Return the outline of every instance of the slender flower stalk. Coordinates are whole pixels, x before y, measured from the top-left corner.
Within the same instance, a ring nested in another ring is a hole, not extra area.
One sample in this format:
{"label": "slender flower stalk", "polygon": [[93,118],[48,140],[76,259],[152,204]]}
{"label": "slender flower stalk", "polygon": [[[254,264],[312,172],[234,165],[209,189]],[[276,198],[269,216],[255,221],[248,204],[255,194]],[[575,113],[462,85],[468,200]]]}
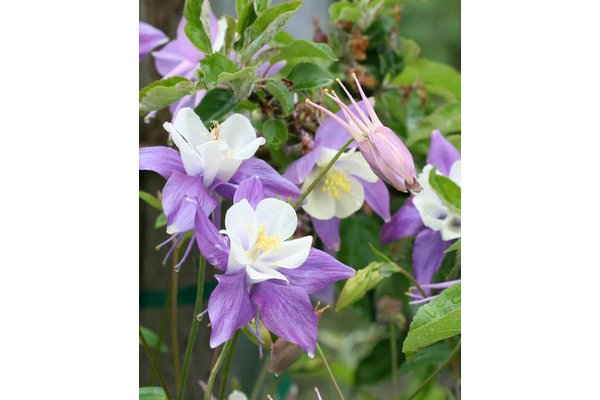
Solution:
{"label": "slender flower stalk", "polygon": [[[171,284],[168,285],[167,296],[165,301],[165,305],[163,309],[163,313],[157,343],[154,355],[158,364],[161,354],[160,348],[165,335],[169,320],[169,316],[171,297]],[[153,386],[155,376],[152,372],[148,382],[148,386]]]}
{"label": "slender flower stalk", "polygon": [[315,387],[314,390],[318,398],[318,400],[322,400],[322,398],[317,387]]}
{"label": "slender flower stalk", "polygon": [[211,371],[207,384],[204,400],[211,400],[212,388],[215,382],[217,374],[226,357],[229,350],[231,346],[233,339],[226,342],[221,351],[218,358]]}
{"label": "slender flower stalk", "polygon": [[260,393],[260,391],[267,376],[269,368],[270,362],[268,355],[267,356],[263,361],[263,365],[259,375],[255,383],[252,393],[251,392],[250,400],[257,400]]}
{"label": "slender flower stalk", "polygon": [[445,368],[452,360],[457,353],[460,348],[461,342],[460,339],[453,351],[443,364],[430,376],[405,400],[410,400],[414,399],[421,390],[426,386]]}
{"label": "slender flower stalk", "polygon": [[338,385],[336,380],[332,372],[324,354],[317,341],[317,349],[322,359],[334,386],[341,400],[344,400],[344,397],[339,386]]}
{"label": "slender flower stalk", "polygon": [[147,342],[140,328],[139,330],[139,335],[142,342],[144,348],[150,359],[154,371],[158,377],[160,383],[168,399],[172,398],[169,393],[164,379],[160,371],[157,363]]}
{"label": "slender flower stalk", "polygon": [[389,322],[390,338],[391,357],[392,365],[392,369],[391,374],[392,378],[391,398],[396,400],[396,396],[397,388],[396,386],[398,363],[397,345],[396,338],[396,327],[395,322],[391,321]]}
{"label": "slender flower stalk", "polygon": [[182,400],[184,393],[190,364],[197,333],[199,322],[196,316],[200,313],[202,305],[203,292],[205,273],[205,265],[206,263],[204,257],[201,256],[198,276],[196,304],[189,337],[186,348],[181,378],[177,395],[177,400]]}
{"label": "slender flower stalk", "polygon": [[[178,342],[178,325],[177,310],[178,302],[177,298],[178,292],[178,271],[173,267],[172,273],[171,288],[172,295],[171,302],[171,330],[174,365],[175,382],[180,382],[181,377],[180,372],[180,366]],[[173,266],[175,267],[178,264],[179,252],[183,240],[177,246],[174,252],[173,259]]]}
{"label": "slender flower stalk", "polygon": [[347,148],[354,140],[354,137],[345,143],[343,147],[339,150],[329,163],[321,172],[318,176],[313,182],[302,194],[296,202],[294,203],[293,208],[296,209],[312,191],[322,179],[326,176],[328,172],[335,163],[344,152]]}
{"label": "slender flower stalk", "polygon": [[232,343],[225,362],[223,373],[222,372],[221,385],[219,395],[219,400],[224,400],[225,392],[227,384],[228,374],[229,369],[236,342],[240,330],[237,330],[231,340]]}

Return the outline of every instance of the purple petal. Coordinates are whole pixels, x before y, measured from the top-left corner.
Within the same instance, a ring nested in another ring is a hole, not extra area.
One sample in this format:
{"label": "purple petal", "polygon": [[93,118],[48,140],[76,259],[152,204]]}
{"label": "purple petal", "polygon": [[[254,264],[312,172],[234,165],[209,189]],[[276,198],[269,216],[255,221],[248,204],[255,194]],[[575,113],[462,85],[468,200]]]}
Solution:
{"label": "purple petal", "polygon": [[390,194],[383,180],[379,179],[373,183],[365,181],[355,175],[355,178],[361,182],[364,188],[365,198],[366,201],[377,214],[383,218],[385,222],[389,222],[391,220],[390,207]]}
{"label": "purple petal", "polygon": [[206,215],[210,214],[216,205],[216,200],[212,198],[203,186],[201,175],[195,176],[191,176],[175,171],[167,182],[163,190],[163,208],[167,218],[167,232],[171,233],[186,232],[194,228],[194,224],[196,212],[196,206],[190,202],[185,200],[186,196],[197,199],[200,206],[204,211]]}
{"label": "purple petal", "polygon": [[412,201],[413,196],[411,196],[400,210],[394,214],[390,222],[383,225],[380,235],[382,244],[388,244],[398,239],[411,236],[415,236],[425,228],[422,222],[421,216]]}
{"label": "purple petal", "polygon": [[335,217],[328,220],[319,220],[311,217],[314,229],[319,237],[323,242],[327,248],[336,252],[340,250],[341,243],[341,239],[339,233],[340,219]]}
{"label": "purple petal", "polygon": [[[227,270],[227,266],[229,255],[229,244],[228,239],[220,235],[218,229],[209,219],[203,209],[196,207],[195,223],[194,228],[194,234],[199,248],[202,254],[210,264],[223,271]],[[194,198],[190,198],[193,204],[198,204],[198,199]]]}
{"label": "purple petal", "polygon": [[250,299],[250,296],[246,287],[246,272],[243,270],[235,274],[229,275],[214,275],[219,282],[217,286],[210,297],[208,305],[208,312],[211,323],[212,329],[210,340],[210,345],[213,349],[231,338],[236,330],[247,324],[253,317],[254,307]]}
{"label": "purple petal", "polygon": [[149,24],[141,21],[139,23],[139,58],[140,60],[151,52],[155,48],[167,42],[168,38],[163,32]]}
{"label": "purple petal", "polygon": [[[326,118],[317,130],[315,136],[315,140],[319,140],[324,146],[332,149],[339,150],[346,142],[353,137],[337,122],[332,118]],[[363,112],[368,112],[363,101],[357,103]],[[341,110],[334,114],[345,121],[345,117],[342,110]],[[350,105],[349,108],[353,113],[358,114],[354,105]],[[351,148],[356,147],[358,143],[354,142],[348,147]]]}
{"label": "purple petal", "polygon": [[155,61],[155,66],[160,75],[164,77],[170,75],[171,71],[177,70],[182,63],[187,64],[192,64],[187,60],[185,59],[181,53],[179,45],[179,41],[175,39],[166,44],[164,47],[157,51],[153,52],[153,56]]}
{"label": "purple petal", "polygon": [[[440,232],[427,228],[421,231],[416,237],[413,249],[413,270],[416,281],[420,284],[430,284],[433,277],[440,267],[445,256],[444,252],[454,241],[443,241]],[[430,289],[424,289],[426,294],[430,294]]]}
{"label": "purple petal", "polygon": [[309,153],[303,156],[288,166],[283,176],[295,184],[302,184],[306,178],[311,172],[318,159],[322,152],[323,146],[320,144],[315,144],[314,149]]}
{"label": "purple petal", "polygon": [[175,150],[171,148],[163,146],[155,146],[151,147],[144,147],[139,149],[139,170],[150,170],[156,172],[168,180],[174,171],[185,173],[180,154]]}
{"label": "purple petal", "polygon": [[308,258],[299,268],[293,269],[287,269],[281,268],[277,270],[288,278],[291,286],[300,287],[309,294],[311,294],[332,283],[341,280],[350,278],[356,275],[356,271],[340,262],[329,254],[311,247]]}
{"label": "purple petal", "polygon": [[200,90],[194,94],[185,96],[181,99],[174,103],[169,106],[169,109],[171,112],[173,123],[179,111],[183,108],[188,107],[193,109],[197,107],[207,92],[204,90]]}
{"label": "purple petal", "polygon": [[267,197],[261,181],[258,176],[254,176],[241,182],[234,196],[233,203],[237,203],[243,199],[247,199],[254,210],[259,202]]}
{"label": "purple petal", "polygon": [[[184,16],[182,16],[177,31],[177,40],[179,47],[179,54],[184,58],[193,63],[199,63],[200,59],[204,56],[203,52],[196,48],[188,38],[184,31],[186,23],[186,20]],[[214,18],[211,11],[211,20]]]}
{"label": "purple petal", "polygon": [[452,165],[458,160],[460,159],[460,155],[457,149],[447,140],[444,137],[438,130],[433,130],[431,137],[431,142],[426,163],[433,165],[438,164],[438,169],[443,175],[448,176]]}
{"label": "purple petal", "polygon": [[234,197],[238,187],[238,185],[228,182],[223,182],[217,179],[216,178],[209,190],[214,191],[222,197],[232,200]]}
{"label": "purple petal", "polygon": [[262,320],[266,327],[281,338],[302,347],[310,357],[314,357],[316,350],[316,343],[318,331],[318,322],[314,312],[308,295],[305,290],[299,287],[269,280],[253,285],[251,292],[251,299],[259,306]]}
{"label": "purple petal", "polygon": [[[301,193],[298,187],[288,180],[279,174],[276,170],[263,160],[254,158],[243,161],[238,170],[230,180],[230,183],[239,185],[244,180],[251,177],[256,176],[260,177],[261,182],[268,197],[280,196],[284,201],[290,197],[295,200],[299,197]],[[231,199],[224,194],[220,194],[224,197]]]}

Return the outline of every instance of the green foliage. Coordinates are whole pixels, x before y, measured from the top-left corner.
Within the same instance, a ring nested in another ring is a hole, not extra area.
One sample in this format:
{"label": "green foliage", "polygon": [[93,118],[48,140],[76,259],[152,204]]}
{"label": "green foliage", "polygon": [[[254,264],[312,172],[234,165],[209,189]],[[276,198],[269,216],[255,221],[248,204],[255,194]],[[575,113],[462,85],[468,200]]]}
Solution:
{"label": "green foliage", "polygon": [[255,12],[258,14],[264,11],[268,6],[268,4],[269,0],[254,0],[254,2]]}
{"label": "green foliage", "polygon": [[407,360],[411,359],[422,349],[441,340],[457,335],[461,333],[461,284],[460,282],[443,291],[436,298],[420,307],[411,324],[408,335],[403,345],[403,351],[406,355]]}
{"label": "green foliage", "polygon": [[139,388],[139,400],[168,400],[168,399],[162,387],[146,387],[142,388]]}
{"label": "green foliage", "polygon": [[402,73],[395,77],[392,82],[402,84],[410,84],[417,80],[424,82],[425,87],[440,87],[449,90],[459,102],[461,98],[461,77],[460,73],[450,66],[445,64],[424,59],[417,59],[410,64],[406,66]]}
{"label": "green foliage", "polygon": [[445,176],[437,174],[437,166],[434,166],[429,175],[429,182],[432,188],[445,205],[455,212],[460,214],[461,208],[461,187]]}
{"label": "green foliage", "polygon": [[285,124],[283,120],[277,119],[271,119],[266,121],[263,125],[262,132],[264,135],[268,145],[275,150],[277,150],[287,141],[288,132]]}
{"label": "green foliage", "polygon": [[144,191],[139,190],[139,198],[143,200],[148,204],[154,208],[160,211],[164,211],[161,203],[159,199]]}
{"label": "green foliage", "polygon": [[287,79],[294,81],[294,91],[323,87],[332,83],[333,81],[327,72],[315,64],[311,63],[300,63],[293,67],[293,68],[287,76]]}
{"label": "green foliage", "polygon": [[[141,327],[139,327],[143,334],[146,341],[151,349],[155,349],[158,345],[158,336],[155,332],[148,328],[140,326]],[[160,351],[163,352],[168,352],[168,348],[164,343],[160,343]],[[139,342],[142,346],[142,342],[140,337]]]}
{"label": "green foliage", "polygon": [[[266,327],[261,321],[259,325],[260,329],[260,333],[261,339],[264,343],[262,344],[263,348],[270,350],[273,346],[273,342],[269,331]],[[242,331],[246,336],[253,344],[258,345],[258,341],[255,335],[251,332],[247,326],[242,326]],[[255,329],[255,319],[252,319],[249,323],[253,330]]]}
{"label": "green foliage", "polygon": [[379,233],[382,225],[375,219],[361,214],[356,214],[351,217],[342,220],[340,227],[340,235],[342,242],[340,250],[338,253],[338,259],[342,262],[356,269],[368,264],[372,261],[376,260],[376,257],[369,248],[369,244],[373,244],[378,250],[384,249],[379,240]]}
{"label": "green foliage", "polygon": [[[281,81],[269,81],[265,87],[273,96],[280,104],[284,116],[289,115],[293,110],[294,104],[293,95],[286,85]],[[287,133],[286,136],[287,139]]]}
{"label": "green foliage", "polygon": [[[390,379],[392,366],[391,359],[391,347],[390,340],[386,338],[378,342],[369,355],[361,360],[357,368],[355,376],[355,385],[371,385],[386,379]],[[404,362],[405,356],[400,350],[400,346],[396,346],[398,354],[398,360],[399,364]],[[403,333],[400,333],[399,341],[404,339]]]}
{"label": "green foliage", "polygon": [[235,37],[237,22],[234,18],[228,15],[224,15],[227,22],[227,27],[225,33],[225,37],[224,44],[221,52],[225,55],[229,55],[233,46]]}
{"label": "green foliage", "polygon": [[280,50],[279,54],[272,58],[269,62],[274,63],[284,60],[288,60],[296,58],[319,58],[328,59],[335,62],[337,58],[331,49],[327,44],[310,42],[303,39],[297,39]]}
{"label": "green foliage", "polygon": [[200,103],[195,109],[196,114],[198,114],[203,122],[207,125],[211,123],[211,121],[219,121],[239,104],[239,100],[230,89],[216,88],[216,89],[209,91],[203,98]]}
{"label": "green foliage", "polygon": [[142,89],[139,94],[139,111],[140,115],[144,115],[152,111],[156,111],[168,106],[178,100],[189,94],[194,88],[194,83],[187,79],[182,77],[175,76],[170,78],[156,81]]}
{"label": "green foliage", "polygon": [[184,29],[187,36],[192,43],[199,49],[205,53],[208,54],[212,53],[212,46],[210,24],[209,20],[210,16],[210,5],[209,0],[186,0],[184,11],[184,15],[186,19],[186,25]]}
{"label": "green foliage", "polygon": [[220,74],[224,72],[232,74],[238,72],[238,69],[233,61],[232,61],[227,57],[219,53],[215,53],[207,56],[201,60],[201,67],[208,89],[214,89],[220,81]]}
{"label": "green foliage", "polygon": [[447,253],[461,249],[461,239],[459,238],[458,240],[445,251],[445,253]]}
{"label": "green foliage", "polygon": [[421,140],[427,139],[431,136],[431,132],[436,129],[440,130],[444,134],[460,131],[461,129],[461,103],[451,103],[440,107],[423,119],[418,122],[418,126],[410,132],[407,141],[407,145],[409,146]]}
{"label": "green foliage", "polygon": [[167,223],[167,218],[163,211],[158,216],[155,221],[154,228],[157,229],[164,227]]}
{"label": "green foliage", "polygon": [[357,7],[357,3],[337,2],[331,5],[329,9],[329,13],[331,17],[331,22],[336,22],[340,21],[349,22],[356,22],[362,17],[362,13]]}
{"label": "green foliage", "polygon": [[404,374],[431,365],[435,365],[444,361],[449,357],[452,350],[446,343],[440,343],[427,347],[418,353],[409,361],[404,362],[400,367],[398,371],[399,374]]}
{"label": "green foliage", "polygon": [[367,292],[377,286],[384,277],[380,270],[384,269],[385,270],[390,268],[392,264],[385,262],[372,262],[367,267],[358,270],[355,276],[347,280],[338,299],[336,306],[335,311],[339,312],[361,299]]}

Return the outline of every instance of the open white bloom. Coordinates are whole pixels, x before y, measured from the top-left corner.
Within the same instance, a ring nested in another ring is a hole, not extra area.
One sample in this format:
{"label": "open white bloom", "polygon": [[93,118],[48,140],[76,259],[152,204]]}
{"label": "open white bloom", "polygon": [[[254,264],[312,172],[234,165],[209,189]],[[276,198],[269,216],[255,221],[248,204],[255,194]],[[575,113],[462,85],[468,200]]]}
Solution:
{"label": "open white bloom", "polygon": [[292,269],[300,267],[308,257],[312,242],[311,236],[285,241],[293,235],[297,227],[297,216],[292,206],[285,202],[274,198],[268,198],[259,202],[254,210],[246,198],[232,206],[227,212],[225,219],[225,229],[220,232],[227,235],[230,240],[230,250],[226,274],[234,274],[245,268],[246,273],[246,283],[249,289],[253,284],[271,279],[279,279],[289,283],[288,279],[281,273],[276,270],[280,268]]}
{"label": "open white bloom", "polygon": [[[372,183],[378,180],[361,153],[351,149],[341,155],[325,176],[307,197],[303,209],[311,216],[320,220],[328,220],[334,217],[341,218],[347,218],[359,209],[363,204],[365,197],[363,185],[353,176],[355,176]],[[322,152],[310,175],[305,180],[302,187],[303,192],[309,187],[338,152],[329,148],[323,148]]]}
{"label": "open white bloom", "polygon": [[[423,190],[414,196],[413,203],[419,212],[424,225],[435,231],[440,231],[443,240],[446,241],[461,237],[461,216],[444,205],[429,184],[429,175],[434,166],[430,165],[426,165],[418,178]],[[448,177],[459,186],[461,186],[461,161],[457,160],[452,166]]]}
{"label": "open white bloom", "polygon": [[250,121],[241,114],[232,114],[223,124],[218,124],[210,131],[206,128],[198,115],[190,108],[181,108],[173,124],[166,122],[163,126],[171,135],[174,142],[179,149],[186,173],[191,176],[203,175],[203,185],[208,188],[216,178],[223,181],[228,181],[236,172],[243,160],[251,158],[260,146],[266,143],[264,138],[257,138],[256,133]]}

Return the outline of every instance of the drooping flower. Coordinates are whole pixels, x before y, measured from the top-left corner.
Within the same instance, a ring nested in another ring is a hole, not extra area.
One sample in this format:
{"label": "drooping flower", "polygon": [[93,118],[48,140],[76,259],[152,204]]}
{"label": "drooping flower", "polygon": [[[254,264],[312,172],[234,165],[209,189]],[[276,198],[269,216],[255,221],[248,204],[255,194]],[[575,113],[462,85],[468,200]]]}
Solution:
{"label": "drooping flower", "polygon": [[[234,197],[234,204],[227,212],[225,219],[225,230],[219,232],[199,207],[196,214],[195,238],[202,253],[209,263],[226,273],[216,276],[219,283],[209,299],[208,310],[212,328],[210,343],[212,349],[230,339],[235,331],[249,323],[254,317],[282,339],[301,346],[310,357],[315,355],[318,323],[309,298],[310,294],[336,281],[355,276],[355,271],[324,252],[311,248],[312,236],[289,240],[296,229],[297,217],[293,208],[286,202],[268,197],[259,178],[252,177],[239,185]],[[196,199],[189,198],[192,203],[197,203]]]}
{"label": "drooping flower", "polygon": [[419,184],[412,156],[406,147],[393,131],[381,123],[372,105],[367,98],[355,74],[352,74],[363,100],[367,113],[360,108],[340,80],[337,80],[350,99],[356,109],[352,110],[341,101],[334,91],[330,93],[326,90],[326,95],[336,102],[341,108],[344,114],[346,121],[325,108],[306,99],[306,102],[323,111],[345,128],[356,141],[361,152],[377,176],[389,183],[398,190],[405,192],[409,189],[418,192],[421,188]]}
{"label": "drooping flower", "polygon": [[[258,175],[264,178],[265,189],[270,196],[280,195],[285,198],[290,197],[297,198],[300,194],[298,189],[280,175],[264,161],[252,158],[259,146],[265,143],[264,138],[257,138],[256,133],[249,120],[240,114],[233,114],[224,123],[215,125],[211,132],[207,130],[198,115],[191,108],[183,108],[173,123],[165,122],[165,129],[170,132],[179,152],[169,147],[160,146],[139,148],[139,170],[153,170],[168,180],[163,190],[162,197],[163,208],[167,219],[167,233],[178,235],[173,245],[181,238],[181,234],[193,229],[196,207],[185,200],[185,195],[196,198],[207,216],[214,210],[218,203],[209,193],[213,191],[224,197],[231,199],[238,184],[249,176]],[[188,246],[187,255],[192,248]],[[180,264],[186,259],[184,255]]]}
{"label": "drooping flower", "polygon": [[[341,242],[339,231],[340,219],[346,218],[361,208],[365,200],[387,223],[391,218],[389,207],[389,193],[384,182],[375,175],[360,152],[355,151],[358,144],[352,142],[349,150],[342,154],[324,178],[307,197],[303,208],[311,217],[316,233],[330,250],[339,251]],[[351,137],[349,133],[332,118],[327,118],[319,127],[315,134],[315,142],[312,151],[294,162],[287,168],[284,177],[297,184],[301,184],[303,192],[310,186],[339,150]],[[365,113],[366,107],[362,100],[358,105]],[[354,113],[356,108],[353,104],[349,109]],[[337,118],[341,117],[343,111],[338,111]]]}
{"label": "drooping flower", "polygon": [[[429,174],[433,165],[437,165],[437,171],[441,174],[447,176],[460,186],[460,155],[457,149],[441,135],[440,131],[433,131],[427,161],[427,165],[419,177],[423,190],[417,194],[411,196],[403,207],[393,216],[391,221],[383,226],[381,232],[381,242],[387,244],[404,237],[416,236],[413,249],[413,267],[415,278],[420,285],[429,285],[434,275],[440,267],[445,256],[444,252],[460,235],[461,220],[459,215],[453,214],[434,193],[429,184]],[[424,289],[428,294],[430,289]]]}
{"label": "drooping flower", "polygon": [[168,37],[163,32],[149,24],[145,22],[139,21],[139,58],[140,60],[150,53],[153,50],[157,47],[168,42]]}

